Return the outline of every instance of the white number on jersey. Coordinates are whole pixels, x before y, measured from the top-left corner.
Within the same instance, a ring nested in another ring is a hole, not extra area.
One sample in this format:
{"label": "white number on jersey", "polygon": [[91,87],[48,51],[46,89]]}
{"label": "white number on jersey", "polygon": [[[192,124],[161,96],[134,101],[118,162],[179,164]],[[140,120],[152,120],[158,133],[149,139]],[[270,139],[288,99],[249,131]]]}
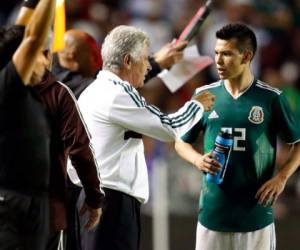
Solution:
{"label": "white number on jersey", "polygon": [[246,129],[244,128],[234,128],[222,127],[221,130],[223,131],[228,130],[232,133],[233,130],[233,150],[236,151],[244,151],[247,149],[243,146],[241,146],[241,141],[245,141],[246,139]]}
{"label": "white number on jersey", "polygon": [[233,139],[234,141],[233,146],[233,150],[236,151],[244,151],[246,150],[245,147],[241,146],[238,145],[240,145],[239,142],[241,141],[245,141],[246,139],[246,129],[244,128],[234,128],[234,135]]}

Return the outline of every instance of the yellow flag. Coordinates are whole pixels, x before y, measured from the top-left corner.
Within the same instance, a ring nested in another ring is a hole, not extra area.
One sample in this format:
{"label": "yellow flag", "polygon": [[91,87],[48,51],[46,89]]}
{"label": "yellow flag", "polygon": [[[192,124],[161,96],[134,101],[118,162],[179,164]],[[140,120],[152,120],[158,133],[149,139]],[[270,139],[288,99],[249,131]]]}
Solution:
{"label": "yellow flag", "polygon": [[56,6],[54,22],[53,42],[52,46],[52,50],[53,52],[57,52],[63,49],[65,45],[64,42],[64,35],[66,28],[65,6],[65,0],[56,0]]}

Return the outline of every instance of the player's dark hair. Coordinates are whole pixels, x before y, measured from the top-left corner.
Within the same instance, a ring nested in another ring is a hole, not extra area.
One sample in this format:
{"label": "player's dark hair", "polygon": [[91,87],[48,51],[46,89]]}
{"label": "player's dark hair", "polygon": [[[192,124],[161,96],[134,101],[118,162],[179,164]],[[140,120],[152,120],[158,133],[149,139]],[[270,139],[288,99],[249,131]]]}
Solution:
{"label": "player's dark hair", "polygon": [[240,23],[233,23],[231,24],[226,25],[216,32],[216,38],[219,39],[225,40],[236,39],[237,43],[238,49],[242,52],[246,50],[251,50],[253,53],[253,57],[255,53],[257,48],[257,40],[255,34],[249,27],[244,24]]}
{"label": "player's dark hair", "polygon": [[21,43],[23,38],[24,34],[25,27],[23,26],[15,25],[8,28],[2,27],[0,27],[0,69],[1,69],[6,66],[6,65],[11,59],[14,53],[17,49]]}

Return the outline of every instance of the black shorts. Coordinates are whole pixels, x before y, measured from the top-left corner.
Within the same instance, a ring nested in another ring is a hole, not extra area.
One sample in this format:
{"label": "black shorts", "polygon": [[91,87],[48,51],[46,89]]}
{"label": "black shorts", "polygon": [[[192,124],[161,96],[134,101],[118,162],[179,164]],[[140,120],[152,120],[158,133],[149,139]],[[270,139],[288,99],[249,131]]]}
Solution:
{"label": "black shorts", "polygon": [[[100,223],[95,230],[89,232],[83,229],[81,236],[82,250],[138,250],[140,243],[140,234],[141,230],[140,221],[140,202],[133,197],[121,192],[110,189],[104,188],[105,194],[105,198],[103,207],[103,211]],[[83,202],[84,198],[81,193],[80,201]]]}
{"label": "black shorts", "polygon": [[44,197],[39,197],[20,194],[14,191],[0,190],[0,250],[13,250],[17,249],[28,250],[40,250],[45,249],[46,238],[48,234],[49,222],[49,207],[48,198]]}

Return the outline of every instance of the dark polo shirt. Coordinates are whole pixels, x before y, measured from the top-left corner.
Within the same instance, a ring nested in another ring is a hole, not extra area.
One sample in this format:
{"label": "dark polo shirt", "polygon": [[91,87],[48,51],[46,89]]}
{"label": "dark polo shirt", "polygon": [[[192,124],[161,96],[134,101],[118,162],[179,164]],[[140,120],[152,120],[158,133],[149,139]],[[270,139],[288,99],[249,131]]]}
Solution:
{"label": "dark polo shirt", "polygon": [[35,195],[39,195],[46,194],[49,186],[50,146],[50,130],[47,115],[44,107],[34,93],[32,88],[24,85],[15,68],[14,64],[11,61],[6,67],[1,70],[0,75],[0,189],[4,189],[11,190],[26,194]]}

